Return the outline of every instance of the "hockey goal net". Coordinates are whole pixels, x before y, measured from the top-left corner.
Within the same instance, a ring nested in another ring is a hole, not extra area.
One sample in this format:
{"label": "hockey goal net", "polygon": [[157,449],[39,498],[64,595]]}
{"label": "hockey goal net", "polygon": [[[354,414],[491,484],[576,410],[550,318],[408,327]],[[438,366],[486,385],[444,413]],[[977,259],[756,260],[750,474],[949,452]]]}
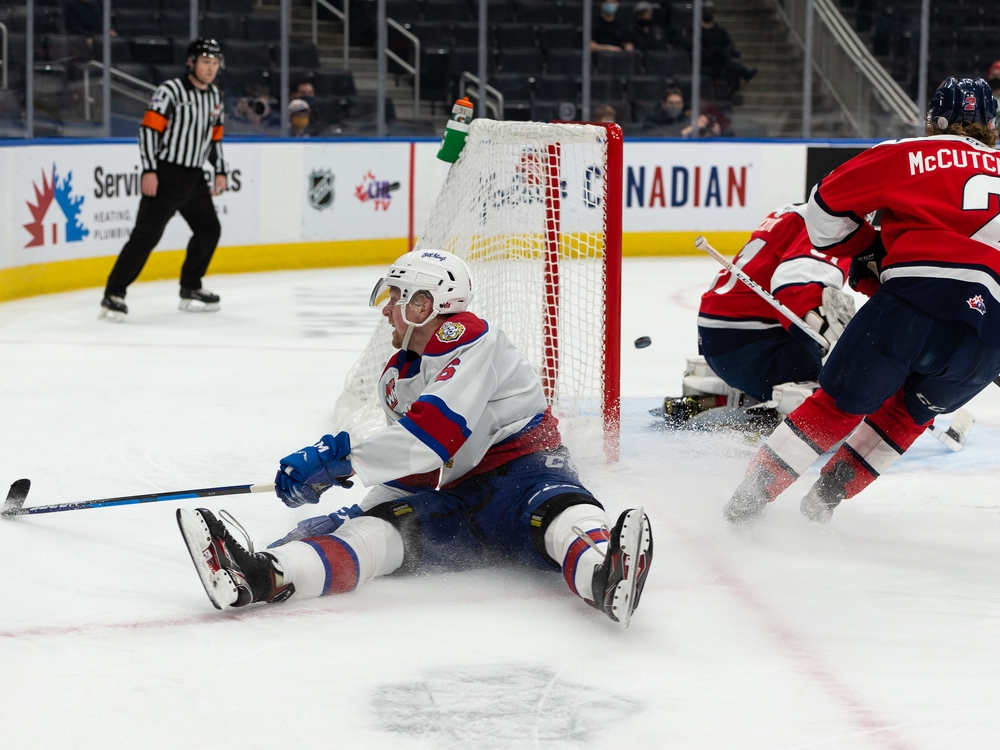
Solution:
{"label": "hockey goal net", "polygon": [[[466,259],[473,273],[472,311],[504,331],[536,367],[555,414],[565,426],[600,425],[607,459],[617,459],[619,426],[622,135],[618,125],[552,124],[474,120],[459,160],[452,166],[415,249],[443,249]],[[386,425],[375,387],[392,350],[388,325],[380,324],[350,374],[336,408],[335,422],[357,440]]]}

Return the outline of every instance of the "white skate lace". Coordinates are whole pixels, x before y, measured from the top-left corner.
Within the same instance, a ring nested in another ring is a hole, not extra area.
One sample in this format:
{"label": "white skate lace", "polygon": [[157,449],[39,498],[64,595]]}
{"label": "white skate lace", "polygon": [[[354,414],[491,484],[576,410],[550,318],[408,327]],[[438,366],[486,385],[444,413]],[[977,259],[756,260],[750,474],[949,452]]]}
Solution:
{"label": "white skate lace", "polygon": [[585,542],[588,546],[598,552],[602,557],[606,557],[606,552],[599,547],[585,532],[575,525],[570,528],[577,536],[581,540]]}
{"label": "white skate lace", "polygon": [[231,513],[223,509],[219,511],[219,516],[226,522],[240,531],[246,541],[246,546],[249,552],[252,556],[254,553],[254,546],[247,531],[245,529],[235,518]]}

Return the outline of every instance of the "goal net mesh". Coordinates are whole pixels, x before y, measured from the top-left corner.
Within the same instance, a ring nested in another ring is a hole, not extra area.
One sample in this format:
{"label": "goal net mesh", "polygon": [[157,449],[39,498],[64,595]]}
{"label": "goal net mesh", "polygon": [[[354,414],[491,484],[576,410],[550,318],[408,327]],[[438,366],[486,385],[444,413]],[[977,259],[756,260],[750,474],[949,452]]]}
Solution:
{"label": "goal net mesh", "polygon": [[[473,299],[470,310],[505,332],[536,367],[555,412],[560,418],[601,417],[604,391],[605,292],[604,255],[606,225],[604,191],[607,150],[607,132],[600,126],[473,120],[461,158],[452,166],[415,249],[444,249],[466,260],[473,274]],[[381,322],[349,375],[335,411],[335,423],[358,441],[386,424],[375,387],[392,352],[389,326]]]}

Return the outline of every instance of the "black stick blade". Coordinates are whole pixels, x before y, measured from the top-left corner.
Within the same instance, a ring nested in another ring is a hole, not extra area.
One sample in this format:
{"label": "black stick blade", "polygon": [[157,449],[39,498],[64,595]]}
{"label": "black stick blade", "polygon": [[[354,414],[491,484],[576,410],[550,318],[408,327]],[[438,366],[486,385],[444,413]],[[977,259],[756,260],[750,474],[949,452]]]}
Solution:
{"label": "black stick blade", "polygon": [[30,480],[25,478],[15,481],[11,486],[3,505],[0,509],[0,516],[7,517],[11,517],[19,515],[30,489],[31,484]]}

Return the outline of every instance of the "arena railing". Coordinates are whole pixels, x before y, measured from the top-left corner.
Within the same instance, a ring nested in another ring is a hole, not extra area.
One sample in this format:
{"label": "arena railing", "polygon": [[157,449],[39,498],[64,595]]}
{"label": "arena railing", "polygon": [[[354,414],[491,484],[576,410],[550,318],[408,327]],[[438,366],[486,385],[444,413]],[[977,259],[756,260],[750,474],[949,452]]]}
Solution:
{"label": "arena railing", "polygon": [[386,46],[385,54],[414,77],[414,91],[413,116],[419,116],[420,94],[421,44],[418,37],[412,33],[392,18],[386,18],[387,25],[397,31],[412,44],[414,51],[414,62],[413,66]]}
{"label": "arena railing", "polygon": [[[128,74],[111,66],[109,70],[112,77],[117,78],[145,92],[140,94],[125,87],[116,85],[112,82],[111,91],[145,104],[149,103],[149,93],[156,91],[156,86]],[[91,119],[91,111],[92,105],[95,101],[91,95],[90,78],[90,68],[94,67],[103,71],[104,67],[103,63],[95,60],[90,60],[83,67],[84,97],[84,118],[88,123]]]}
{"label": "arena railing", "polygon": [[[459,83],[459,97],[464,99],[467,95],[475,98],[478,102],[480,78],[468,71],[463,71]],[[497,89],[488,84],[485,86],[487,95],[485,105],[487,109],[492,109],[496,120],[503,120],[504,114],[504,98],[502,93]],[[466,82],[473,83],[475,87],[466,88]]]}
{"label": "arena railing", "polygon": [[[837,104],[855,135],[862,138],[883,137],[909,137],[920,122],[920,109],[874,57],[831,0],[772,0],[777,12],[788,27],[792,37],[803,52],[811,49],[811,67],[823,88]],[[811,102],[803,100],[804,137],[809,137]],[[809,13],[811,3],[818,23],[814,23]],[[812,86],[806,80],[804,90],[807,96]]]}
{"label": "arena railing", "polygon": [[8,90],[8,71],[9,67],[8,52],[8,30],[6,24],[0,23],[0,65],[2,65],[2,74],[0,74],[0,90]]}
{"label": "arena railing", "polygon": [[312,44],[318,46],[318,6],[322,6],[336,17],[343,25],[343,70],[349,70],[350,18],[350,0],[343,0],[343,11],[337,8],[326,0],[312,0],[311,7],[311,22]]}

